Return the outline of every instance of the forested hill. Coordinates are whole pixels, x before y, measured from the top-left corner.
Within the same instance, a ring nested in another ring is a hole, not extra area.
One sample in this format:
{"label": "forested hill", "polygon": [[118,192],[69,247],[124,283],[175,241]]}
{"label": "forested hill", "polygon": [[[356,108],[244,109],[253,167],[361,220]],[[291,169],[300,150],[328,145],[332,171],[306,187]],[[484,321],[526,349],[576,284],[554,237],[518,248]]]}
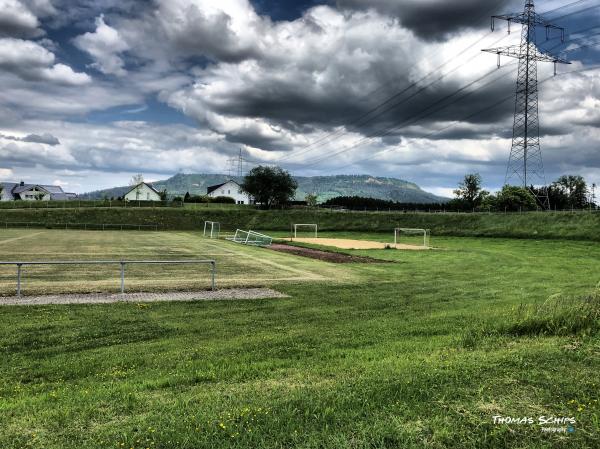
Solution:
{"label": "forested hill", "polygon": [[[316,193],[321,201],[340,196],[360,196],[409,203],[438,203],[448,200],[425,191],[415,184],[402,180],[391,178],[376,177],[365,175],[341,175],[337,176],[296,177],[299,187],[296,196],[296,200],[303,200],[308,193]],[[193,195],[205,195],[209,186],[222,183],[228,179],[228,175],[210,174],[178,174],[166,180],[154,182],[153,186],[159,190],[166,189],[169,195],[183,195],[187,192]],[[116,188],[91,192],[82,196],[89,198],[96,199],[121,196],[127,191],[129,187],[118,187]],[[237,182],[242,180],[233,177]]]}

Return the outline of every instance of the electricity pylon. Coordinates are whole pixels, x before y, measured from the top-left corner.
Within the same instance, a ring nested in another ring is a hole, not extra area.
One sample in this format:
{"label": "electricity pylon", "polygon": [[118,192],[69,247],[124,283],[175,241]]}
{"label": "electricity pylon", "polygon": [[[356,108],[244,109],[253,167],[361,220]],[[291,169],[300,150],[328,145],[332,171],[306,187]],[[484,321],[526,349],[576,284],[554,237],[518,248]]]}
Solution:
{"label": "electricity pylon", "polygon": [[[521,45],[482,50],[498,55],[498,67],[500,67],[500,59],[502,55],[519,59],[512,146],[505,179],[506,186],[516,178],[526,189],[531,185],[537,184],[546,187],[546,183],[540,141],[539,124],[537,62],[553,62],[556,75],[556,64],[570,64],[569,62],[540,50],[537,46],[537,27],[545,27],[546,39],[549,39],[552,30],[560,31],[562,41],[564,41],[565,29],[547,21],[540,15],[536,13],[533,0],[526,0],[524,12],[506,15],[492,16],[492,31],[494,31],[496,19],[508,21],[508,32],[511,32],[511,23],[522,24]],[[540,204],[545,210],[550,208],[549,200],[546,190],[542,189],[544,193],[536,195]]]}

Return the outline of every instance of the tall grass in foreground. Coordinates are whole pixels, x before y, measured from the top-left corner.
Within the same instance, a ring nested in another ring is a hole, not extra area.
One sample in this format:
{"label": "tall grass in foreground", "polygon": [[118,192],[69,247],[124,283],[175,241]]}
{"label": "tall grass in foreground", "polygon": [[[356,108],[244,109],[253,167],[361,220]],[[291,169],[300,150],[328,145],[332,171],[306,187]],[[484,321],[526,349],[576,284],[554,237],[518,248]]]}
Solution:
{"label": "tall grass in foreground", "polygon": [[560,296],[554,296],[540,304],[520,305],[514,313],[514,320],[501,328],[501,333],[511,335],[567,336],[574,335],[589,335],[596,334],[600,329],[600,291],[596,291],[588,295],[574,298],[567,298]]}
{"label": "tall grass in foreground", "polygon": [[514,308],[501,319],[475,325],[464,332],[461,338],[461,346],[470,349],[476,348],[479,341],[487,337],[552,336],[572,336],[583,337],[597,335],[600,331],[600,289],[587,295],[575,297],[566,297],[562,295],[555,295],[550,297],[542,303],[522,304]]}

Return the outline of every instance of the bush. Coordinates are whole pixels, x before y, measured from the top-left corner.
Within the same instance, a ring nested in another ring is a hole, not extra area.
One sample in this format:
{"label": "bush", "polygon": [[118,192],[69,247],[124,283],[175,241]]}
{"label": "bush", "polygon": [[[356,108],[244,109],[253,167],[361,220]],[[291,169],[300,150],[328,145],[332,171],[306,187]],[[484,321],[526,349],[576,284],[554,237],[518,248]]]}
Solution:
{"label": "bush", "polygon": [[[354,196],[350,197],[344,196],[329,199],[321,205],[327,207],[341,207],[353,210],[391,210],[395,211],[404,210],[439,210],[448,209],[448,204],[442,203],[404,203],[379,199]],[[463,210],[460,208],[456,210]]]}
{"label": "bush", "polygon": [[225,196],[218,196],[214,198],[213,198],[211,202],[221,204],[236,204],[236,202],[233,198]]}

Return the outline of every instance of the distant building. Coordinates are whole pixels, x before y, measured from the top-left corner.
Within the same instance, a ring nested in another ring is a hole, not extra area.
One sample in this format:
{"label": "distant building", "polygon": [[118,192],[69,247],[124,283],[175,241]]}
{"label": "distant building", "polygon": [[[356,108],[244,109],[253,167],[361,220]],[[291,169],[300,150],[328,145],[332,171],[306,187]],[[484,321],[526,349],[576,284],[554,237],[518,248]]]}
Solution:
{"label": "distant building", "polygon": [[133,187],[123,196],[126,201],[161,201],[160,191],[159,193],[153,186],[147,183],[143,182]]}
{"label": "distant building", "polygon": [[2,190],[0,197],[0,201],[17,201],[21,200],[26,201],[34,201],[38,200],[45,201],[64,201],[77,198],[77,195],[73,193],[67,193],[59,186],[35,184],[27,184],[22,181],[19,183],[7,183],[9,182],[0,183]]}
{"label": "distant building", "polygon": [[207,195],[212,198],[215,198],[220,196],[233,198],[237,204],[254,204],[254,200],[247,193],[243,191],[240,185],[236,182],[232,180],[229,180],[224,183],[207,187]]}

